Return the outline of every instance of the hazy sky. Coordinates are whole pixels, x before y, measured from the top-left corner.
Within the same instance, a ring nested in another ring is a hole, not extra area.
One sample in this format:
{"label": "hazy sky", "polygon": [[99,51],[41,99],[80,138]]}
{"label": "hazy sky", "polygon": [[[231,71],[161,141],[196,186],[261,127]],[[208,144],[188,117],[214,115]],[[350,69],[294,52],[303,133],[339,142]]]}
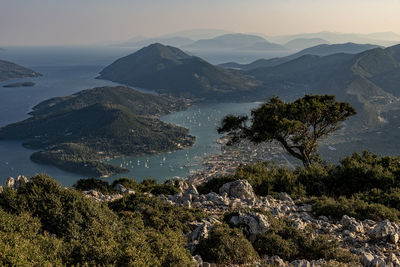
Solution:
{"label": "hazy sky", "polygon": [[87,44],[111,40],[125,40],[137,35],[154,36],[187,29],[209,28],[222,29],[238,32],[258,32],[271,35],[294,34],[292,33],[327,31],[364,33],[390,31],[400,33],[400,0],[0,0],[0,45],[22,45]]}

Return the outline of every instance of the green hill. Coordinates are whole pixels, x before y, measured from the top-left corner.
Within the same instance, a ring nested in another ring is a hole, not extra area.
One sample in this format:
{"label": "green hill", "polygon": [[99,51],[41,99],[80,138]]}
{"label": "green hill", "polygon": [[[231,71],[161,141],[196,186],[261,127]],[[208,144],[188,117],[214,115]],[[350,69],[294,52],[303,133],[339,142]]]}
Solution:
{"label": "green hill", "polygon": [[27,77],[34,77],[41,76],[41,74],[32,70],[8,61],[0,60],[0,82],[5,81],[11,79]]}
{"label": "green hill", "polygon": [[380,47],[376,45],[366,44],[345,43],[343,44],[322,44],[310,47],[302,50],[294,54],[285,57],[268,59],[260,59],[248,64],[240,64],[233,62],[226,63],[219,65],[226,68],[240,69],[243,70],[252,70],[257,68],[268,67],[273,67],[296,59],[306,55],[326,56],[340,53],[353,54],[357,54],[367,50]]}
{"label": "green hill", "polygon": [[400,108],[399,101],[397,98],[400,94],[397,86],[400,80],[400,67],[399,54],[400,46],[396,46],[385,49],[379,48],[372,49],[358,54],[336,54],[324,57],[307,55],[276,66],[259,68],[247,72],[263,82],[261,91],[268,92],[272,90],[281,94],[299,94],[301,91],[309,93],[328,93],[336,95],[340,100],[349,101],[357,108],[359,121],[364,127],[359,127],[359,129],[372,128],[381,126],[388,112]]}
{"label": "green hill", "polygon": [[241,73],[215,66],[197,57],[191,56],[176,48],[159,44],[153,44],[125,57],[119,59],[101,71],[99,78],[134,86],[158,91],[158,92],[193,98],[222,99],[238,98],[258,85],[260,83]]}
{"label": "green hill", "polygon": [[[117,101],[126,94],[132,97],[138,95],[138,102],[141,98],[153,98],[158,101],[160,107],[166,112],[175,109],[168,106],[172,102],[171,98],[142,94],[126,87],[102,87],[83,91],[71,97],[59,98],[39,104],[36,110],[40,111],[32,117],[23,121],[0,128],[0,139],[16,139],[27,140],[23,145],[44,150],[32,155],[32,159],[37,162],[55,165],[68,171],[72,171],[87,175],[99,176],[126,171],[98,161],[105,158],[126,155],[136,155],[181,149],[193,145],[194,137],[190,136],[187,129],[162,122],[154,116],[154,111],[145,109],[136,106],[134,110],[140,110],[139,115],[119,103],[127,105],[127,101]],[[101,103],[102,96],[112,94],[116,97],[108,99],[108,103]],[[49,103],[56,103],[49,107]],[[86,98],[90,95],[94,98]],[[45,113],[48,107],[49,112]]]}
{"label": "green hill", "polygon": [[182,99],[164,96],[161,97],[157,95],[141,93],[128,87],[122,86],[115,87],[100,87],[81,91],[69,96],[53,98],[42,102],[34,107],[30,115],[46,115],[56,113],[61,113],[66,111],[79,109],[98,103],[116,103],[126,108],[137,115],[154,115],[156,116],[186,109],[189,102]]}

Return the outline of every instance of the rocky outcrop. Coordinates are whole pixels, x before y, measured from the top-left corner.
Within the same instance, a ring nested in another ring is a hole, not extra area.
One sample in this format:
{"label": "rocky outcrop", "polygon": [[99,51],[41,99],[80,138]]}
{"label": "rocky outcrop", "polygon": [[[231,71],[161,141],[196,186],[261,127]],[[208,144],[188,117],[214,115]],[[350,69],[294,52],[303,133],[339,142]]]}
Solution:
{"label": "rocky outcrop", "polygon": [[229,222],[236,226],[244,226],[244,229],[247,234],[255,236],[259,234],[263,233],[267,230],[270,225],[267,216],[264,215],[259,213],[253,212],[239,212],[238,215],[232,216]]}
{"label": "rocky outcrop", "polygon": [[399,227],[398,225],[387,220],[386,220],[377,224],[368,234],[372,239],[379,241],[381,240],[386,241],[390,241],[391,243],[396,244],[399,240]]}
{"label": "rocky outcrop", "polygon": [[121,194],[116,194],[108,195],[102,194],[102,193],[95,190],[90,190],[88,191],[83,191],[82,193],[89,197],[98,202],[108,202],[117,200],[123,198],[123,195]]}
{"label": "rocky outcrop", "polygon": [[247,180],[238,180],[228,183],[224,184],[219,190],[220,195],[221,194],[225,193],[230,197],[236,198],[244,200],[252,199],[256,198],[252,187],[248,182]]}
{"label": "rocky outcrop", "polygon": [[122,194],[135,194],[136,192],[136,191],[132,189],[128,189],[124,187],[124,186],[120,184],[116,184],[114,187],[115,190]]}
{"label": "rocky outcrop", "polygon": [[15,179],[12,177],[7,178],[5,183],[5,187],[10,188],[16,189],[20,187],[20,186],[25,184],[29,182],[29,179],[26,177],[21,175],[16,178],[18,179]]}

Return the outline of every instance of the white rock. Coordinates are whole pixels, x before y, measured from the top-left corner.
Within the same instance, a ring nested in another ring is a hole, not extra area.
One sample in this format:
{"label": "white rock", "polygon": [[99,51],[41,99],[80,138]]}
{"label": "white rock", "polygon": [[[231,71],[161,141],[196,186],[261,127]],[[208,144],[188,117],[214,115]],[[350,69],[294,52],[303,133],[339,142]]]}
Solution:
{"label": "white rock", "polygon": [[364,232],[364,228],[362,224],[363,223],[358,222],[355,218],[347,216],[348,215],[343,215],[343,216],[340,223],[344,226],[343,227],[347,229],[352,232],[362,233]]}
{"label": "white rock", "polygon": [[15,182],[14,178],[13,177],[9,177],[9,179],[8,177],[5,183],[5,187],[12,188],[14,188]]}
{"label": "white rock", "polygon": [[309,261],[305,260],[297,260],[293,261],[289,264],[295,267],[311,267],[311,265]]}
{"label": "white rock", "polygon": [[244,199],[254,199],[255,195],[252,186],[249,184],[247,180],[239,180],[224,184],[219,190],[219,194],[227,193],[229,197]]}
{"label": "white rock", "polygon": [[384,220],[376,225],[368,234],[371,238],[376,240],[389,239],[391,242],[398,241],[398,228],[396,224],[392,223],[388,220]]}
{"label": "white rock", "polygon": [[265,215],[253,212],[239,212],[239,215],[235,216],[232,216],[230,222],[234,224],[235,225],[245,225],[246,229],[247,232],[251,235],[257,235],[264,232],[268,229],[270,225],[268,221],[268,219]]}
{"label": "white rock", "polygon": [[365,252],[361,254],[361,256],[360,260],[364,267],[365,266],[370,266],[372,263],[374,259],[374,256],[371,254],[367,252]]}

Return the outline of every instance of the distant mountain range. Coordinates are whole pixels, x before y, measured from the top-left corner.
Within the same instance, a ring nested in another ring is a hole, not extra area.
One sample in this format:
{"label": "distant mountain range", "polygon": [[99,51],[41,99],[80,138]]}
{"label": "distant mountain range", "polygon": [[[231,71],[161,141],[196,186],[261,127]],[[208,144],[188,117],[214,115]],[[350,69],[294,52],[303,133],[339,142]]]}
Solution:
{"label": "distant mountain range", "polygon": [[19,65],[8,61],[0,60],[0,82],[5,81],[11,79],[27,77],[34,77],[41,76],[41,74],[32,70]]}
{"label": "distant mountain range", "polygon": [[189,45],[183,46],[183,48],[191,51],[196,50],[254,50],[277,51],[283,51],[288,50],[286,47],[276,44],[269,42],[265,39],[259,36],[246,34],[226,34],[210,39],[205,39],[199,40]]}
{"label": "distant mountain range", "polygon": [[329,44],[329,42],[323,39],[319,38],[299,38],[292,40],[284,44],[285,47],[294,50],[301,50],[315,46],[323,44]]}
{"label": "distant mountain range", "polygon": [[399,109],[400,88],[398,87],[400,79],[400,44],[386,49],[376,48],[356,54],[335,54],[327,56],[306,55],[282,64],[270,67],[263,67],[250,70],[246,73],[251,75],[259,80],[263,81],[262,90],[278,93],[290,92],[297,93],[302,91],[308,93],[327,93],[336,95],[339,99],[351,102],[355,106],[358,111],[359,117],[365,127],[375,127],[386,121],[385,117],[390,116],[390,111]]}
{"label": "distant mountain range", "polygon": [[198,57],[188,55],[181,50],[173,47],[159,44],[153,44],[130,55],[119,59],[101,71],[99,78],[121,83],[137,87],[155,90],[161,93],[168,93],[176,96],[180,96],[192,98],[223,99],[237,99],[244,95],[248,95],[248,91],[259,85],[259,82],[237,71],[215,66],[205,61]]}
{"label": "distant mountain range", "polygon": [[290,35],[276,36],[269,36],[267,40],[281,44],[284,44],[296,39],[303,38],[307,39],[320,38],[329,42],[330,43],[345,43],[349,42],[358,43],[367,43],[379,45],[384,46],[391,46],[400,43],[400,35],[392,32],[375,33],[367,34],[340,33],[324,31],[322,31],[324,32],[310,33],[306,33]]}
{"label": "distant mountain range", "polygon": [[140,93],[130,88],[119,86],[121,87],[103,87],[85,90],[70,96],[54,98],[43,102],[33,108],[32,117],[20,122],[0,128],[0,139],[7,140],[25,140],[24,145],[43,150],[33,154],[31,158],[38,163],[54,165],[65,170],[89,176],[101,176],[124,172],[125,169],[102,162],[105,158],[123,155],[136,155],[180,149],[194,144],[194,137],[190,136],[187,129],[162,122],[156,116],[187,108],[187,103],[181,100],[168,97]]}
{"label": "distant mountain range", "polygon": [[219,66],[236,69],[249,70],[262,67],[271,67],[279,65],[290,61],[305,55],[311,55],[326,56],[338,53],[342,53],[355,54],[371,49],[379,47],[380,46],[368,44],[362,44],[346,43],[344,44],[331,44],[333,45],[323,44],[308,48],[294,54],[284,57],[268,59],[260,59],[253,62],[249,64],[240,64],[232,62],[222,64]]}

